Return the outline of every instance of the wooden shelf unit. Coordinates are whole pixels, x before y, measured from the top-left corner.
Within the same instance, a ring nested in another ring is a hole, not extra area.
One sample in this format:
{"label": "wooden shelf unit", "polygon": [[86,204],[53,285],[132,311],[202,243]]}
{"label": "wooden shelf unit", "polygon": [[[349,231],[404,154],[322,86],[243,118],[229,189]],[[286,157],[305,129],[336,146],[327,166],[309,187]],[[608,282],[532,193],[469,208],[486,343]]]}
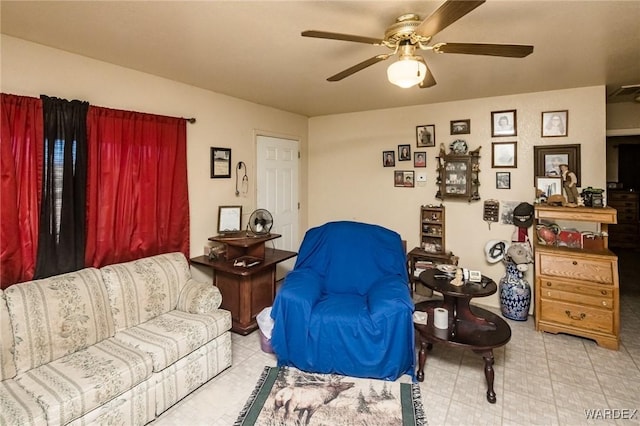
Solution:
{"label": "wooden shelf unit", "polygon": [[442,205],[437,206],[429,205],[423,205],[420,209],[420,247],[427,252],[437,254],[445,254],[445,207]]}
{"label": "wooden shelf unit", "polygon": [[[608,249],[608,240],[605,235],[603,249],[590,250],[561,247],[540,244],[534,238],[535,262],[535,320],[536,330],[554,333],[566,333],[595,340],[602,347],[618,350],[620,321],[618,260],[616,255]],[[615,224],[617,220],[616,210],[610,207],[598,208],[577,207],[577,208],[535,205],[536,226],[541,220],[553,221],[590,222],[599,224],[601,232],[607,232],[609,224]]]}

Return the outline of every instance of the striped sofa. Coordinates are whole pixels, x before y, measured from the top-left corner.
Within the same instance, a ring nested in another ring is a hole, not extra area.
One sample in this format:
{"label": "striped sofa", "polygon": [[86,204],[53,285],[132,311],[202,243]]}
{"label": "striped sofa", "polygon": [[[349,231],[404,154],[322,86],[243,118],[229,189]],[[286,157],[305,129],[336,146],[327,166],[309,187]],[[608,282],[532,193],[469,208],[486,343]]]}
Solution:
{"label": "striped sofa", "polygon": [[231,365],[231,317],[228,311],[220,309],[221,297],[217,287],[192,280],[187,259],[180,253],[169,253],[96,269],[90,268],[45,279],[16,284],[0,292],[0,425],[126,424],[141,425],[151,422],[161,413],[198,387]]}

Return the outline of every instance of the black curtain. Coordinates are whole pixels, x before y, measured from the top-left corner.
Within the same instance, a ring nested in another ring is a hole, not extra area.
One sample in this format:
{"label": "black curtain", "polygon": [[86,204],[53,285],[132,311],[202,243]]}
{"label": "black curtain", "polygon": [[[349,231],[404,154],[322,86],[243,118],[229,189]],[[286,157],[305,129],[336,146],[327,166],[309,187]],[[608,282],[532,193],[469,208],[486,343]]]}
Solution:
{"label": "black curtain", "polygon": [[70,101],[42,95],[44,123],[44,154],[43,187],[35,278],[42,278],[84,268],[85,232],[87,157],[87,133],[86,119],[89,103],[76,100]]}

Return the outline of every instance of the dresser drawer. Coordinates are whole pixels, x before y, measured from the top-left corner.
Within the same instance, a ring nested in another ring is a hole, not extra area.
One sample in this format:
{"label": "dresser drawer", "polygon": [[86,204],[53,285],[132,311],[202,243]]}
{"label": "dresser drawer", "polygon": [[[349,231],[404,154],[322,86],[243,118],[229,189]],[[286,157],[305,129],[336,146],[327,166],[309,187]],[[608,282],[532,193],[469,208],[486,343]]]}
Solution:
{"label": "dresser drawer", "polygon": [[570,303],[559,301],[542,299],[540,302],[541,306],[541,314],[544,321],[552,322],[582,329],[606,333],[612,333],[614,330],[614,310],[602,309],[589,306],[582,306]]}
{"label": "dresser drawer", "polygon": [[541,299],[556,300],[594,306],[606,309],[613,309],[614,305],[614,291],[611,287],[602,285],[589,285],[577,282],[570,282],[548,277],[541,276],[538,282]]}
{"label": "dresser drawer", "polygon": [[540,274],[543,275],[583,281],[600,283],[609,285],[613,285],[615,274],[614,267],[617,268],[615,257],[610,260],[604,257],[595,258],[589,258],[585,256],[563,256],[556,253],[540,253],[538,256]]}
{"label": "dresser drawer", "polygon": [[630,192],[609,192],[607,196],[609,204],[614,203],[627,202],[638,203],[638,194]]}

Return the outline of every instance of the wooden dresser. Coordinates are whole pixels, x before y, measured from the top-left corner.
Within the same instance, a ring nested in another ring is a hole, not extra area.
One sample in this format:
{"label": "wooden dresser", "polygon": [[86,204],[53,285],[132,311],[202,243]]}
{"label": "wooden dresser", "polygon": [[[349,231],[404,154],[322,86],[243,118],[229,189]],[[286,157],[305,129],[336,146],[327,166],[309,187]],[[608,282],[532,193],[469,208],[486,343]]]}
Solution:
{"label": "wooden dresser", "polygon": [[616,209],[618,213],[618,224],[609,227],[609,243],[610,247],[630,248],[636,248],[640,247],[640,233],[639,194],[636,192],[632,192],[624,190],[609,190],[607,194],[607,204],[611,207]]}
{"label": "wooden dresser", "polygon": [[[584,337],[595,340],[600,346],[617,350],[619,346],[619,319],[620,315],[619,296],[618,261],[617,256],[608,249],[608,242],[605,236],[602,249],[582,249],[542,245],[534,240],[535,258],[535,318],[536,330],[556,333],[560,332]],[[580,224],[574,222],[592,222],[600,224],[600,231],[607,232],[609,224],[616,224],[616,210],[612,208],[552,207],[537,205],[535,209],[536,225],[540,220],[551,221],[569,221],[576,226]]]}

